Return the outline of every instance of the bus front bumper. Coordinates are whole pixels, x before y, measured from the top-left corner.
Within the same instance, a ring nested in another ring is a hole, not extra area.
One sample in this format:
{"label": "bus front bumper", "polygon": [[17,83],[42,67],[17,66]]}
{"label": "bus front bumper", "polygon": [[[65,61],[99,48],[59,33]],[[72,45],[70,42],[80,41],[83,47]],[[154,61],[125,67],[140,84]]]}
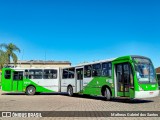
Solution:
{"label": "bus front bumper", "polygon": [[156,91],[135,91],[135,98],[148,98],[157,97],[159,94],[159,90],[154,90]]}

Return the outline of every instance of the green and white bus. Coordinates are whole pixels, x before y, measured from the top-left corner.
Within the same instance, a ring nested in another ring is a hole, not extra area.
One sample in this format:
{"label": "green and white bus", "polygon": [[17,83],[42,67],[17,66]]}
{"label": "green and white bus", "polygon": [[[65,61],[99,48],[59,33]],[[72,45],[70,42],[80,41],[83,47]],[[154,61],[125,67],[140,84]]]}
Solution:
{"label": "green and white bus", "polygon": [[[61,68],[60,69],[56,68],[48,69],[22,69],[24,70],[9,68],[4,68],[2,71],[2,90],[12,92],[10,91],[15,91],[26,92],[26,94],[31,95],[42,92],[67,92],[71,97],[76,93],[81,94],[85,94],[99,96],[104,96],[108,101],[112,98],[121,97],[133,99],[136,98],[144,98],[155,97],[159,95],[158,83],[153,65],[150,59],[146,57],[140,56],[125,56],[112,59],[103,60],[95,62],[87,63],[79,65],[73,67]],[[51,74],[51,77],[48,76]]]}
{"label": "green and white bus", "polygon": [[33,95],[37,93],[37,94],[41,92],[58,92],[60,87],[59,75],[59,68],[46,68],[42,69],[36,68],[25,69],[19,68],[3,68],[2,71],[2,90],[5,91],[20,92],[24,92],[29,95]]}
{"label": "green and white bus", "polygon": [[[112,97],[120,97],[133,98],[143,98],[154,97],[158,96],[159,92],[158,87],[158,83],[156,79],[156,73],[155,73],[153,65],[150,59],[146,57],[140,56],[123,56],[125,57],[120,57],[118,58],[88,63],[81,65],[73,67],[67,68],[62,69],[61,87],[61,91],[63,92],[67,91],[70,96],[71,96],[75,93],[94,95],[100,95],[104,96],[108,100]],[[70,76],[75,76],[73,77]]]}

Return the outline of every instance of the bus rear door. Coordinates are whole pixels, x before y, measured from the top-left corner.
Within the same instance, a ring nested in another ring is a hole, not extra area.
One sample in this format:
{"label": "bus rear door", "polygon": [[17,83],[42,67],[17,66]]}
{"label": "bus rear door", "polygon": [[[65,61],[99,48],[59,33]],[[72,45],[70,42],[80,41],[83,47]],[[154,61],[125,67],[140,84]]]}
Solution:
{"label": "bus rear door", "polygon": [[83,68],[77,68],[76,71],[76,92],[82,93],[83,87]]}
{"label": "bus rear door", "polygon": [[12,84],[13,88],[12,90],[15,91],[23,91],[23,71],[13,71],[13,86]]}

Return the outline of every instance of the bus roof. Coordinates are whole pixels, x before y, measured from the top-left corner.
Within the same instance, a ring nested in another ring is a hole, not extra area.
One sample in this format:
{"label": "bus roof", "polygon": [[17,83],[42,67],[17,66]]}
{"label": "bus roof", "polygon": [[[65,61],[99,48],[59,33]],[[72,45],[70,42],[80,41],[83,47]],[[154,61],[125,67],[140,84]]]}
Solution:
{"label": "bus roof", "polygon": [[86,65],[99,63],[106,62],[110,62],[116,59],[117,58],[110,58],[112,59],[108,59],[96,61],[84,63],[76,65],[77,66],[82,66]]}
{"label": "bus roof", "polygon": [[63,69],[68,68],[81,67],[81,66],[93,64],[99,63],[108,62],[119,60],[128,59],[126,60],[131,60],[133,58],[143,58],[150,59],[148,57],[137,55],[126,55],[128,56],[123,56],[115,58],[108,59],[96,61],[83,63],[79,64],[74,66],[64,67],[61,69],[65,68]]}
{"label": "bus roof", "polygon": [[116,59],[117,58],[110,58],[112,59],[108,59],[96,61],[84,63],[79,64],[74,66],[64,67],[62,69],[68,68],[81,67],[81,66],[93,64],[106,62],[110,62]]}

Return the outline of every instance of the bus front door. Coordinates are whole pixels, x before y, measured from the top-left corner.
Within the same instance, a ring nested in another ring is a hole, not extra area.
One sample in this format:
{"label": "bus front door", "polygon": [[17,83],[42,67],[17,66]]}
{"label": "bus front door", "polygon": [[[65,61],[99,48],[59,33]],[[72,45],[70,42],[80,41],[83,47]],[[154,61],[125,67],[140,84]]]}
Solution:
{"label": "bus front door", "polygon": [[12,91],[23,91],[23,71],[13,71],[13,84]]}
{"label": "bus front door", "polygon": [[7,91],[12,91],[12,70],[4,70],[2,73],[2,90]]}
{"label": "bus front door", "polygon": [[116,71],[117,85],[117,96],[124,97],[130,97],[130,86],[129,88],[132,74],[130,64],[128,63],[122,63],[120,64],[116,64]]}
{"label": "bus front door", "polygon": [[76,92],[78,93],[82,93],[83,87],[83,68],[77,68],[76,71]]}

